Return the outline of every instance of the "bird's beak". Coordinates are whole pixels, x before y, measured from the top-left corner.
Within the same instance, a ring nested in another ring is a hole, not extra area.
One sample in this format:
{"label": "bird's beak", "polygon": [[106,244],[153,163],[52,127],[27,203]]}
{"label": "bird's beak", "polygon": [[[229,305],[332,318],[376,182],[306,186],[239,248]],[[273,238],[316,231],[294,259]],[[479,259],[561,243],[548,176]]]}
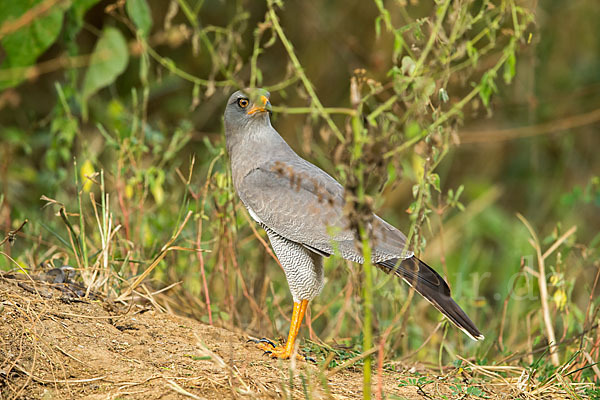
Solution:
{"label": "bird's beak", "polygon": [[250,109],[247,112],[248,115],[252,115],[258,112],[269,112],[270,115],[272,111],[270,100],[266,96],[262,95],[261,94],[260,98],[260,102],[262,102],[262,105],[258,105],[259,101]]}

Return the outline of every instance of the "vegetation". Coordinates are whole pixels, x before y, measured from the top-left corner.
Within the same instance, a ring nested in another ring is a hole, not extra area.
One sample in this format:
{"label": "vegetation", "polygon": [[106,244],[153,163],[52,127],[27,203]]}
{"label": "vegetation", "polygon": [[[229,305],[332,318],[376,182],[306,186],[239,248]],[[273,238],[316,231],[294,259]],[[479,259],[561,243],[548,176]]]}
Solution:
{"label": "vegetation", "polygon": [[[232,91],[248,86],[268,88],[274,108],[273,123],[297,152],[338,178],[346,186],[349,211],[368,253],[367,218],[373,210],[407,233],[415,250],[447,278],[456,299],[486,335],[485,342],[473,343],[397,280],[332,256],[325,263],[327,282],[323,292],[311,305],[303,349],[327,368],[363,367],[366,398],[372,375],[402,368],[402,362],[418,362],[439,373],[453,370],[450,398],[486,398],[485,390],[460,380],[461,373],[520,381],[519,390],[533,397],[547,395],[543,388],[555,387],[560,396],[597,398],[600,379],[599,281],[600,273],[600,171],[598,124],[600,120],[600,27],[595,19],[600,7],[594,0],[542,2],[505,0],[329,2],[160,1],[30,0],[0,3],[0,42],[3,53],[0,75],[0,227],[8,235],[0,254],[0,269],[32,274],[65,264],[76,268],[85,287],[116,301],[149,302],[162,311],[193,317],[207,324],[242,329],[257,336],[284,337],[292,304],[286,282],[262,232],[256,227],[233,191],[222,129],[223,104]],[[418,374],[397,383],[427,393],[432,377]]]}

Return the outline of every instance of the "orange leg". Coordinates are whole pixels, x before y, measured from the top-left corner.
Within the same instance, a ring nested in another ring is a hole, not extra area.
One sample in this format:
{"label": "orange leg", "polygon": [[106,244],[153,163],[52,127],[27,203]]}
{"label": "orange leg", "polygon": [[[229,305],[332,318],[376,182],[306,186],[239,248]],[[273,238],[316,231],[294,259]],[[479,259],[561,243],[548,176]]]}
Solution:
{"label": "orange leg", "polygon": [[292,317],[287,341],[285,346],[279,346],[273,347],[270,342],[265,340],[260,342],[257,346],[269,354],[272,358],[288,359],[293,353],[295,341],[300,329],[308,304],[308,300],[303,300],[299,303],[294,302]]}

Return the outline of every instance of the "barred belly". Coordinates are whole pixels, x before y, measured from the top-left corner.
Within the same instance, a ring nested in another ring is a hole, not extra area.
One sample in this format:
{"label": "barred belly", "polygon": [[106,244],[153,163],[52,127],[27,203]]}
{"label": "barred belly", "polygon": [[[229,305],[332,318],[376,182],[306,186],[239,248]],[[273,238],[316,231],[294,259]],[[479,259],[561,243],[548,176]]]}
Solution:
{"label": "barred belly", "polygon": [[302,300],[311,300],[317,296],[321,291],[324,285],[324,273],[323,269],[322,256],[309,250],[301,244],[289,240],[279,235],[267,227],[263,224],[261,224],[267,233],[272,247],[284,270],[294,302],[299,302]]}

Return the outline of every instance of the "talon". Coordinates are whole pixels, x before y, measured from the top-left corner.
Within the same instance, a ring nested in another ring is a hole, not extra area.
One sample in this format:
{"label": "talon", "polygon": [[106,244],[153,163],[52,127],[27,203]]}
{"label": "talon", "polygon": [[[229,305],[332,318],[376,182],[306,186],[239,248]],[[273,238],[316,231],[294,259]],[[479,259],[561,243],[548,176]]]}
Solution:
{"label": "talon", "polygon": [[251,342],[256,344],[260,344],[264,343],[269,345],[273,347],[274,348],[278,346],[274,343],[274,342],[267,338],[263,338],[259,339],[252,338],[247,340],[247,344]]}
{"label": "talon", "polygon": [[263,338],[255,342],[258,343],[267,343],[273,347],[274,349],[276,346],[276,344],[274,342],[267,338]]}

